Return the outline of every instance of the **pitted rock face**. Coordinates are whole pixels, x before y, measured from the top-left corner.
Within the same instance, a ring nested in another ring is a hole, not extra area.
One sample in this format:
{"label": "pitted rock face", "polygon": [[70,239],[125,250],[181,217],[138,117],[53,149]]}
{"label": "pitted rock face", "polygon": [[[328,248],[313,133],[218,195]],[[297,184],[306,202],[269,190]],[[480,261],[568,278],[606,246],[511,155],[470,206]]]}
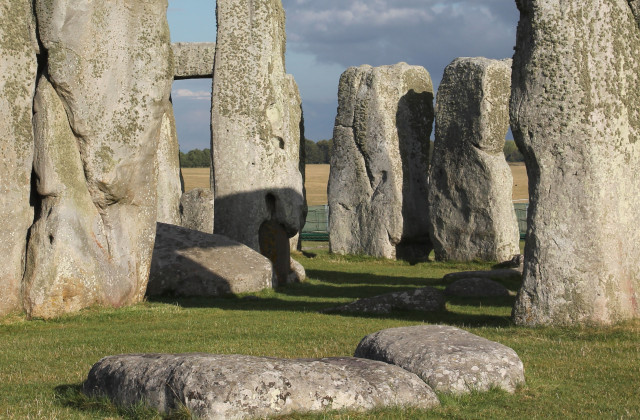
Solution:
{"label": "pitted rock face", "polygon": [[33,161],[33,131],[32,122],[33,100],[37,76],[35,29],[31,1],[1,0],[0,5],[0,52],[0,238],[0,257],[3,261],[0,265],[0,316],[12,311],[21,309],[20,295],[24,264],[28,229],[33,222],[33,210],[30,206],[31,176]]}
{"label": "pitted rock face", "polygon": [[[291,101],[291,97],[299,97],[294,83],[286,76],[284,59],[285,45],[284,11],[280,0],[219,0],[217,4],[217,37],[213,84],[212,114],[213,189],[215,197],[215,216],[214,231],[259,250],[259,229],[268,220],[282,227],[288,237],[294,236],[304,224],[304,204],[302,178],[299,168],[300,158],[300,112],[299,99]],[[288,261],[289,255],[281,259]]]}
{"label": "pitted rock face", "polygon": [[369,66],[353,67],[344,72],[340,80],[338,96],[338,114],[335,122],[328,194],[330,211],[329,226],[331,251],[340,254],[363,254],[388,258],[403,258],[411,260],[426,260],[431,249],[428,230],[427,177],[429,162],[429,141],[433,119],[433,89],[430,76],[424,68],[400,63],[393,66],[373,67]]}
{"label": "pitted rock face", "polygon": [[355,352],[355,356],[394,364],[416,374],[435,390],[447,393],[460,394],[467,393],[473,390],[484,391],[497,387],[513,393],[517,386],[525,383],[523,363],[512,349],[503,345],[472,334],[454,327],[434,325],[422,325],[420,326],[395,328],[383,330],[367,336],[361,341]]}
{"label": "pitted rock face", "polygon": [[214,199],[213,194],[210,189],[197,188],[182,194],[180,201],[181,225],[186,228],[212,234],[213,232],[214,210]]}
{"label": "pitted rock face", "polygon": [[272,287],[273,270],[268,259],[250,248],[220,235],[215,235],[168,224],[158,223],[147,291],[147,296],[158,296],[162,295],[196,297],[220,296],[225,294],[255,292]]}
{"label": "pitted rock face", "polygon": [[446,69],[436,98],[436,129],[434,150],[430,172],[429,203],[430,228],[436,259],[466,261],[477,259],[503,262],[519,252],[519,234],[516,216],[512,203],[512,175],[503,153],[504,141],[509,125],[508,107],[510,95],[511,61],[490,60],[485,58],[457,58]]}
{"label": "pitted rock face", "polygon": [[419,289],[392,293],[366,298],[360,299],[348,304],[326,310],[323,312],[355,312],[385,314],[394,311],[424,311],[428,312],[437,311],[441,311],[445,309],[445,299],[443,293],[436,289],[431,287],[426,287]]}
{"label": "pitted rock face", "polygon": [[415,375],[389,364],[356,358],[282,359],[236,355],[180,354],[134,354],[106,357],[93,366],[84,385],[84,392],[90,395],[106,396],[119,405],[130,406],[143,402],[163,413],[167,413],[181,404],[187,407],[195,417],[206,419],[228,419],[261,418],[269,416],[334,409],[366,410],[388,406],[407,406],[421,408],[432,408],[440,404],[435,393]]}
{"label": "pitted rock face", "polygon": [[34,170],[38,178],[37,192],[41,198],[41,210],[31,231],[25,278],[25,305],[29,316],[50,317],[93,304],[117,306],[138,302],[144,297],[153,247],[157,207],[156,196],[156,151],[163,117],[167,108],[173,74],[165,0],[138,2],[47,1],[35,0],[35,6],[40,40],[47,51],[46,76],[40,78],[35,105],[35,153]]}
{"label": "pitted rock face", "polygon": [[206,78],[211,78],[213,75],[213,68],[216,44],[203,42],[189,42],[187,43],[173,43],[172,45],[174,68],[174,78],[177,80],[183,79]]}
{"label": "pitted rock face", "polygon": [[511,120],[514,137],[524,155],[529,179],[530,201],[523,285],[513,311],[515,322],[522,325],[560,324],[567,325],[588,323],[607,324],[640,316],[640,267],[637,262],[640,251],[640,172],[630,169],[640,167],[640,29],[638,25],[638,2],[590,0],[575,2],[529,0],[518,3],[521,14],[514,57],[511,108]]}

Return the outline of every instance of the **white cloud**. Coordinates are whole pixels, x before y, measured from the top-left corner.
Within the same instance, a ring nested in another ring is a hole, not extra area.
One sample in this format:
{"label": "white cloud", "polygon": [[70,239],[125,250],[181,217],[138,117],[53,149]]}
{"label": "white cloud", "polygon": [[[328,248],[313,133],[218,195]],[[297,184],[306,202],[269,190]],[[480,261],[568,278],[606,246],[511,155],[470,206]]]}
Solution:
{"label": "white cloud", "polygon": [[176,89],[172,91],[172,98],[182,98],[196,100],[204,100],[211,101],[211,92],[207,91],[193,91],[189,89]]}

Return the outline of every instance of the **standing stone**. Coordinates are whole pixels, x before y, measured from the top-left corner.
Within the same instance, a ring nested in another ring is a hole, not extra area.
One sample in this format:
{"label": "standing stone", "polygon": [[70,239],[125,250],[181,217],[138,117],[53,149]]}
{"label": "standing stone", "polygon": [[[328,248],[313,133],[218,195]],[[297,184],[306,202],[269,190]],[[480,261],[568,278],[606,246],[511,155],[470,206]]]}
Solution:
{"label": "standing stone", "polygon": [[298,233],[290,239],[290,249],[293,251],[302,251],[302,241],[300,235],[305,223],[308,210],[306,195],[305,181],[306,177],[305,150],[304,119],[301,99],[298,87],[293,75],[287,74],[286,76],[288,85],[289,113],[290,123],[289,127],[291,131],[290,137],[300,139],[299,145],[298,164],[299,170],[302,177],[302,189],[304,205],[302,211],[302,224]]}
{"label": "standing stone", "polygon": [[[213,81],[212,116],[213,189],[215,198],[215,232],[245,244],[256,250],[261,250],[261,244],[272,244],[277,256],[271,262],[284,264],[273,269],[279,273],[289,270],[289,238],[299,232],[303,223],[304,205],[302,177],[299,168],[300,134],[292,135],[300,123],[290,109],[290,84],[285,75],[285,16],[280,0],[220,0],[217,4],[217,39]],[[260,233],[273,236],[260,238]]]}
{"label": "standing stone", "polygon": [[181,225],[186,228],[212,234],[213,232],[214,210],[214,199],[213,194],[210,189],[196,188],[182,194],[180,201]]}
{"label": "standing stone", "polygon": [[168,102],[162,121],[160,135],[157,150],[157,222],[175,225],[181,225],[181,215],[180,211],[182,191],[183,187],[181,177],[179,154],[179,146],[176,129],[174,113],[172,104]]}
{"label": "standing stone", "polygon": [[433,88],[429,74],[424,68],[400,63],[395,65],[374,68],[367,65],[350,68],[341,75],[338,96],[338,113],[335,123],[328,192],[330,213],[329,226],[331,251],[340,254],[365,254],[380,257],[426,260],[431,249],[428,230],[427,177],[429,162],[429,142],[433,118]]}
{"label": "standing stone", "polygon": [[483,260],[504,261],[519,253],[519,232],[512,200],[512,175],[503,153],[505,137],[509,127],[509,111],[511,60],[500,61],[483,58],[457,58],[446,68],[436,98],[436,135],[430,177],[429,201],[430,205],[431,233],[436,259],[466,261],[477,259]]}
{"label": "standing stone", "polygon": [[190,42],[186,43],[173,43],[172,45],[174,68],[174,76],[175,80],[201,78],[211,78],[213,73],[213,67],[216,44],[204,42]]}
{"label": "standing stone", "polygon": [[94,304],[117,306],[138,302],[144,297],[154,240],[156,220],[156,152],[163,116],[166,112],[173,75],[165,0],[138,2],[98,2],[79,0],[72,2],[35,0],[40,40],[47,51],[46,76],[40,78],[35,104],[35,159],[39,213],[30,234],[24,290],[26,311],[31,316],[48,318]]}
{"label": "standing stone", "polygon": [[31,0],[0,0],[0,48],[0,235],[2,239],[0,247],[0,316],[14,310],[20,309],[20,292],[24,266],[27,235],[28,230],[33,221],[33,210],[30,206],[30,198],[33,149],[32,111],[37,69],[35,33]]}
{"label": "standing stone", "polygon": [[530,201],[523,284],[513,311],[515,322],[523,325],[596,323],[607,324],[640,316],[640,194],[640,141],[640,37],[638,1],[612,0],[587,0],[579,2],[529,0],[517,2],[521,17],[518,27],[512,84],[511,119],[515,139],[524,155],[528,173]]}

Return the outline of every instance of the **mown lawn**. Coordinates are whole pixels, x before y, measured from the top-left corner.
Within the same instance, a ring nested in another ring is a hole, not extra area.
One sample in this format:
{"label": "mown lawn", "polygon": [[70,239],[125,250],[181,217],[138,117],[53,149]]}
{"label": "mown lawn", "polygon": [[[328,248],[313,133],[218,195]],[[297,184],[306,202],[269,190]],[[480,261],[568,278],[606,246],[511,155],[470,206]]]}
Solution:
{"label": "mown lawn", "polygon": [[[290,416],[300,419],[497,418],[525,419],[542,418],[640,418],[640,320],[609,327],[559,328],[522,328],[512,325],[509,318],[513,298],[448,301],[446,314],[396,313],[385,316],[330,315],[316,313],[321,309],[360,297],[428,285],[443,288],[442,275],[454,271],[490,268],[489,264],[447,264],[431,262],[416,265],[361,257],[337,257],[320,250],[314,258],[296,255],[306,268],[310,279],[306,283],[256,294],[258,300],[239,297],[215,299],[171,299],[149,302],[118,310],[95,308],[51,321],[28,321],[17,315],[0,319],[0,418],[86,419],[91,418],[154,418],[154,413],[141,409],[130,411],[119,410],[104,402],[86,401],[79,396],[78,389],[93,363],[105,355],[139,352],[185,352],[234,353],[283,357],[318,357],[351,355],[362,337],[383,328],[430,323],[452,324],[514,348],[525,363],[527,385],[513,395],[497,391],[454,398],[441,395],[442,407],[430,412],[395,409],[364,413],[336,413]],[[518,284],[504,284],[515,293]]]}

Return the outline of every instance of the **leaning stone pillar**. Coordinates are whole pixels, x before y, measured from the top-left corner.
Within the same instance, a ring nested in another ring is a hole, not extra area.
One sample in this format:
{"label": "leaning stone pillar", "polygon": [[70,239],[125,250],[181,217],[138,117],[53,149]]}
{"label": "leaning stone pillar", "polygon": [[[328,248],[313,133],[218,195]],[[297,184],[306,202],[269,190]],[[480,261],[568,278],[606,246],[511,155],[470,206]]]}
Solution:
{"label": "leaning stone pillar", "polygon": [[436,102],[436,127],[434,151],[430,171],[429,202],[430,231],[437,260],[470,261],[476,259],[492,261],[506,261],[519,252],[519,232],[512,200],[513,177],[503,154],[505,137],[509,127],[509,111],[511,60],[500,61],[483,58],[458,58],[448,65],[438,90]]}
{"label": "leaning stone pillar", "polygon": [[640,53],[640,33],[637,0],[563,2],[543,0],[519,0],[520,20],[518,27],[512,80],[511,119],[515,139],[524,155],[528,173],[530,202],[523,285],[518,295],[513,314],[515,322],[523,325],[596,323],[607,324],[640,316],[640,194]]}
{"label": "leaning stone pillar", "polygon": [[304,206],[302,178],[299,168],[300,137],[293,134],[298,123],[291,118],[289,106],[289,84],[286,79],[284,58],[285,44],[284,11],[280,0],[218,0],[217,5],[217,34],[212,97],[212,126],[213,188],[215,199],[214,231],[268,254],[274,264],[287,262],[287,267],[274,267],[277,274],[288,270],[289,246],[288,238],[293,237],[303,225]]}
{"label": "leaning stone pillar", "polygon": [[30,234],[24,288],[26,309],[30,316],[50,317],[96,304],[118,307],[140,301],[145,293],[154,241],[156,221],[156,150],[163,116],[167,108],[173,74],[170,58],[170,41],[166,16],[167,0],[153,0],[138,2],[96,2],[88,0],[61,1],[35,0],[39,36],[48,58],[44,76],[40,78],[35,101],[35,172],[37,177],[38,215]]}
{"label": "leaning stone pillar", "polygon": [[368,65],[350,68],[341,75],[338,94],[338,110],[334,130],[330,175],[328,184],[330,247],[332,252],[340,254],[363,254],[394,259],[427,260],[431,247],[428,230],[427,179],[429,164],[429,141],[433,119],[433,91],[431,79],[425,68],[400,63],[395,65],[374,68]]}
{"label": "leaning stone pillar", "polygon": [[20,295],[24,264],[28,229],[33,222],[33,210],[30,204],[31,178],[33,154],[33,140],[32,111],[37,69],[35,30],[31,0],[0,0],[0,71],[0,238],[0,309],[0,316],[21,308]]}

